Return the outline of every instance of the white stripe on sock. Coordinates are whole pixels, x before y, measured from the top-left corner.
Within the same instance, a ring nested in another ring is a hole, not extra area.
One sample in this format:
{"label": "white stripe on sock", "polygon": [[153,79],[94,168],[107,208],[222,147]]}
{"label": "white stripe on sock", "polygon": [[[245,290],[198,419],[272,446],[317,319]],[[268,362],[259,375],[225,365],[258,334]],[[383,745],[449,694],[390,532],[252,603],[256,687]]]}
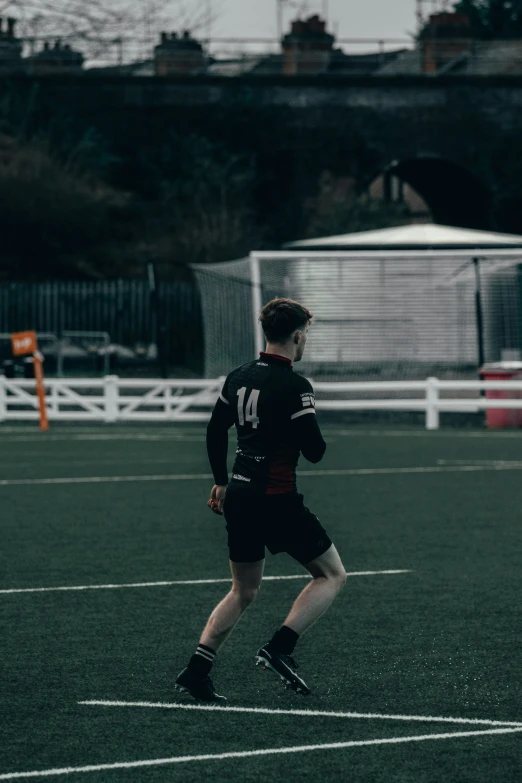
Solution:
{"label": "white stripe on sock", "polygon": [[196,651],[196,655],[199,655],[212,662],[214,661],[215,655],[211,655],[207,651],[203,650],[200,650],[199,647]]}
{"label": "white stripe on sock", "polygon": [[201,645],[198,645],[197,649],[202,652],[204,652],[214,657],[216,656],[216,652],[215,652],[209,648],[207,648]]}

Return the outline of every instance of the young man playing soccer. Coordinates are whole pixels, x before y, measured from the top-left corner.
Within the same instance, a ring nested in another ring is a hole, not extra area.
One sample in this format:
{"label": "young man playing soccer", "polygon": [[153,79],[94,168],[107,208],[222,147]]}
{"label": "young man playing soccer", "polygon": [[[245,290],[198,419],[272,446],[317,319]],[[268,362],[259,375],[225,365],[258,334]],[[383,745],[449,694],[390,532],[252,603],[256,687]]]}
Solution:
{"label": "young man playing soccer", "polygon": [[[317,463],[322,459],[326,446],[317,423],[313,388],[305,378],[293,372],[293,363],[302,359],[312,315],[305,307],[290,299],[278,298],[268,303],[261,311],[260,319],[267,342],[266,350],[259,358],[232,371],[226,380],[207,429],[207,449],[215,481],[208,505],[214,512],[225,516],[233,587],[211,614],[194,655],[176,680],[177,689],[187,692],[198,701],[224,703],[227,699],[215,692],[210,673],[216,655],[243,613],[256,596],[262,580],[266,545],[272,554],[285,551],[305,567],[313,577],[297,598],[283,625],[256,654],[257,664],[274,671],[288,687],[303,694],[310,694],[309,688],[299,675],[292,654],[299,637],[325,612],[345,583],[346,574],[337,550],[317,518],[305,506],[296,486],[296,468],[300,453],[310,462]],[[234,423],[237,429],[238,445],[230,483],[227,471],[228,430]]]}

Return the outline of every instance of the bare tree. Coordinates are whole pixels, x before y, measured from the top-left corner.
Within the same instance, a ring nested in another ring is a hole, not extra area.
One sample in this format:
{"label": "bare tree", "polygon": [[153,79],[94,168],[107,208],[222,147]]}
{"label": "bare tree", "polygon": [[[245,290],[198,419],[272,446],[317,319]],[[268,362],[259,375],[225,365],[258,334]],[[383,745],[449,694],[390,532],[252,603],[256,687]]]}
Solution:
{"label": "bare tree", "polygon": [[210,39],[212,28],[218,19],[221,13],[223,5],[223,0],[201,0],[194,2],[194,0],[178,0],[178,15],[179,23],[183,29],[190,30],[193,34]]}
{"label": "bare tree", "polygon": [[36,47],[45,40],[59,39],[80,49],[89,61],[114,57],[115,46],[123,48],[125,61],[149,57],[162,29],[173,30],[189,29],[195,33],[203,35],[217,17],[221,0],[88,0],[0,0],[0,15],[16,17],[19,21],[18,35]]}

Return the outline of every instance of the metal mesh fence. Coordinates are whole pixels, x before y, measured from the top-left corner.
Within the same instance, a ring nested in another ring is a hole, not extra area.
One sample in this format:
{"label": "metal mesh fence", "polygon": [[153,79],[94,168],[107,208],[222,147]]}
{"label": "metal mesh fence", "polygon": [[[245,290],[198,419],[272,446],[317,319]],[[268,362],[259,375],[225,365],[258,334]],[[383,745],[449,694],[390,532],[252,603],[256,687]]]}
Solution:
{"label": "metal mesh fence", "polygon": [[252,284],[250,278],[250,267],[247,260],[206,266],[198,265],[193,267],[201,297],[203,328],[204,378],[214,378],[228,374],[232,368],[245,362],[255,355],[254,323],[252,297]]}

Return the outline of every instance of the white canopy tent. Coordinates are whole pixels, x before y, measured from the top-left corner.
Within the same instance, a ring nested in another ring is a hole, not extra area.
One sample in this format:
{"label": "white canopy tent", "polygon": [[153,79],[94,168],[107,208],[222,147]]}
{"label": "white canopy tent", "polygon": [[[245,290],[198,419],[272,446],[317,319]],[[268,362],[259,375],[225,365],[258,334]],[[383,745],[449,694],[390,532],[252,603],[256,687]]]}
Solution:
{"label": "white canopy tent", "polygon": [[288,243],[284,247],[293,250],[305,249],[316,250],[390,250],[394,251],[415,250],[463,250],[470,254],[475,251],[522,248],[522,236],[452,227],[434,224],[414,224],[404,226],[311,239]]}
{"label": "white canopy tent", "polygon": [[477,357],[480,365],[484,364],[485,354],[484,345],[482,288],[480,268],[482,262],[486,262],[487,274],[508,267],[518,267],[522,262],[522,236],[433,224],[414,224],[389,228],[292,242],[284,246],[295,251],[302,249],[317,251],[328,251],[337,250],[355,253],[360,257],[360,252],[386,253],[387,258],[403,259],[421,256],[434,262],[443,259],[452,258],[459,263],[454,269],[446,269],[446,274],[439,278],[437,286],[455,285],[467,278],[473,277],[475,284],[475,313],[477,336]]}

